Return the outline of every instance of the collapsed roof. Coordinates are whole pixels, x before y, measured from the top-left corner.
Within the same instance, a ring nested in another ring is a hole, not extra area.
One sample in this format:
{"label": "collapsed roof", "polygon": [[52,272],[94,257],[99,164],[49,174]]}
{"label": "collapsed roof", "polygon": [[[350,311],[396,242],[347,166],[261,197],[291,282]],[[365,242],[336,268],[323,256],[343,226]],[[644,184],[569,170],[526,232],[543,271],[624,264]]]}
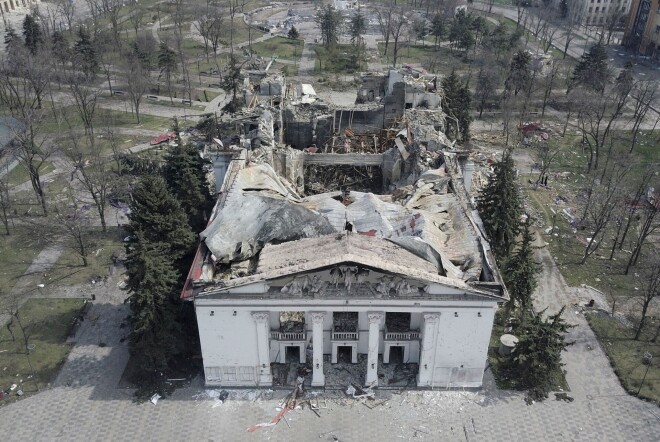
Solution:
{"label": "collapsed roof", "polygon": [[390,195],[375,195],[371,193],[352,192],[345,198],[341,192],[327,193],[301,198],[284,179],[278,176],[269,164],[257,164],[240,169],[228,193],[224,207],[201,235],[216,264],[230,264],[252,259],[269,243],[279,243],[343,232],[348,228],[356,234],[385,239],[433,264],[437,274],[467,281],[478,279],[481,272],[481,260],[478,242],[467,217],[460,209],[456,195],[448,192],[449,178],[442,168],[424,173],[413,185],[401,189],[395,194],[397,201]]}

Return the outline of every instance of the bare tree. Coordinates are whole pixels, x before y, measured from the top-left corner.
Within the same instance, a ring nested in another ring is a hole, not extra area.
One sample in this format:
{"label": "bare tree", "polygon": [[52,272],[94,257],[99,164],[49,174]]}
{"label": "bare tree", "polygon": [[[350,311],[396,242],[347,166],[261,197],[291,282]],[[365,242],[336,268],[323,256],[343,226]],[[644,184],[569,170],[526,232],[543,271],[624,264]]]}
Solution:
{"label": "bare tree", "polygon": [[94,119],[97,102],[97,100],[101,92],[102,91],[86,81],[84,76],[78,75],[74,75],[70,78],[69,85],[69,89],[74,99],[76,108],[85,128],[85,133],[94,134]]}
{"label": "bare tree", "polygon": [[115,44],[117,48],[121,48],[122,44],[120,37],[120,13],[122,5],[122,0],[101,0],[102,8],[103,12],[105,16],[110,22],[113,37]]}
{"label": "bare tree", "polygon": [[538,188],[541,181],[548,173],[552,165],[561,151],[559,143],[553,140],[554,141],[546,141],[539,143],[536,158],[539,165],[539,175],[535,183],[535,188]]}
{"label": "bare tree", "polygon": [[129,19],[135,32],[136,37],[138,35],[138,31],[140,27],[143,23],[146,12],[145,8],[141,6],[136,2],[131,7],[129,14]]}
{"label": "bare tree", "polygon": [[390,40],[393,11],[395,3],[391,3],[387,8],[377,10],[377,16],[379,27],[379,29],[384,40],[384,51],[383,56],[387,56],[388,49]]}
{"label": "bare tree", "polygon": [[631,95],[633,99],[633,108],[634,110],[632,119],[633,125],[631,129],[631,133],[632,137],[631,142],[630,153],[632,153],[636,145],[641,126],[655,98],[658,88],[658,83],[655,81],[639,81],[634,86]]}
{"label": "bare tree", "polygon": [[605,44],[609,45],[613,36],[617,29],[619,29],[623,27],[627,15],[623,10],[611,4],[602,27],[602,34],[601,38],[605,39]]}
{"label": "bare tree", "polygon": [[626,85],[624,89],[613,88],[610,94],[604,97],[599,94],[588,93],[584,95],[578,115],[578,128],[582,134],[583,141],[589,149],[589,156],[587,164],[587,171],[591,171],[591,169],[598,169],[600,155],[616,120],[621,116],[627,102],[630,88]]}
{"label": "bare tree", "polygon": [[[26,293],[10,292],[0,297],[2,304],[0,304],[0,311],[10,317],[6,327],[12,337],[13,342],[17,340],[13,330],[13,325],[18,325],[20,330],[24,349],[31,372],[34,376],[34,370],[29,356],[30,352],[31,323],[29,318],[23,317],[20,311],[20,308],[24,301]],[[38,385],[35,378],[35,382],[38,390]]]}
{"label": "bare tree", "polygon": [[656,252],[649,262],[642,273],[644,284],[642,292],[638,298],[641,308],[640,314],[641,316],[635,334],[634,339],[639,341],[639,339],[644,327],[650,305],[654,299],[660,297],[660,257]]}
{"label": "bare tree", "polygon": [[[187,63],[186,62],[183,44],[184,42],[184,37],[183,24],[185,19],[184,0],[173,0],[175,8],[174,12],[172,16],[174,22],[174,26],[175,34],[174,32],[176,46],[179,57],[179,64],[181,68],[182,78],[186,87],[186,91],[188,99],[192,100],[192,87]],[[230,0],[234,2],[239,0]]]}
{"label": "bare tree", "polygon": [[550,69],[546,74],[542,77],[540,82],[543,93],[542,102],[542,106],[541,119],[543,119],[547,105],[552,93],[553,89],[557,83],[560,71],[561,65],[560,61],[553,58],[551,62]]}
{"label": "bare tree", "polygon": [[83,209],[73,195],[74,190],[71,188],[68,189],[69,196],[66,202],[54,205],[54,210],[55,226],[60,235],[68,240],[63,243],[80,256],[83,266],[88,266],[88,258],[93,244],[90,228],[91,222],[88,214]]}
{"label": "bare tree", "polygon": [[55,4],[59,13],[66,21],[67,26],[67,30],[73,30],[73,25],[75,13],[75,3],[70,0],[56,0]]}
{"label": "bare tree", "polygon": [[140,107],[144,95],[148,93],[151,82],[149,72],[144,69],[141,62],[133,57],[130,57],[124,68],[124,74],[127,87],[127,93],[131,102],[132,107],[135,111],[136,115],[137,124],[140,124]]}
{"label": "bare tree", "polygon": [[35,195],[45,215],[47,212],[47,206],[44,187],[41,178],[41,171],[52,150],[44,145],[45,138],[39,136],[39,131],[43,121],[43,112],[41,108],[41,96],[44,92],[48,83],[43,77],[45,72],[36,60],[26,51],[15,53],[14,58],[0,66],[0,103],[6,106],[19,124],[10,127],[13,138],[8,150],[25,168],[28,172]]}
{"label": "bare tree", "polygon": [[100,24],[102,12],[101,4],[101,0],[85,0],[87,5],[91,20],[92,30],[91,34],[95,37],[97,36],[100,30]]}
{"label": "bare tree", "polygon": [[207,14],[208,11],[200,11],[198,16],[199,18],[193,22],[193,26],[201,36],[204,43],[205,53],[208,62],[209,56],[209,46],[211,37],[211,33],[214,26],[214,19]]}
{"label": "bare tree", "polygon": [[103,155],[101,146],[95,141],[95,137],[91,134],[82,139],[74,132],[70,131],[63,150],[73,170],[71,177],[79,181],[91,198],[97,208],[103,232],[107,231],[105,214],[109,195],[116,179],[111,165],[111,160]]}
{"label": "bare tree", "polygon": [[638,260],[641,255],[642,249],[650,235],[654,233],[660,226],[660,222],[657,218],[660,203],[656,200],[647,199],[642,210],[640,221],[638,228],[638,232],[634,242],[634,246],[624,273],[627,275],[632,267],[637,264]]}
{"label": "bare tree", "polygon": [[632,195],[626,203],[627,208],[627,214],[626,221],[619,244],[619,250],[621,250],[633,221],[636,217],[637,211],[640,208],[642,199],[646,196],[647,191],[650,185],[651,181],[655,175],[655,167],[652,165],[648,165],[645,169],[643,173],[637,175],[632,183],[633,189]]}
{"label": "bare tree", "polygon": [[601,243],[607,227],[612,218],[615,208],[621,203],[621,185],[630,168],[614,165],[606,178],[605,182],[602,182],[591,192],[590,203],[586,211],[586,218],[589,222],[589,227],[592,232],[587,244],[580,264],[584,264],[591,255],[597,251]]}
{"label": "bare tree", "polygon": [[5,176],[0,177],[0,216],[6,232],[6,236],[11,234],[10,227],[11,223],[13,228],[13,219],[11,216],[12,202],[9,193],[9,185],[7,179],[7,174],[3,175]]}
{"label": "bare tree", "polygon": [[396,63],[397,63],[400,39],[406,32],[408,25],[408,21],[402,10],[397,10],[390,20],[390,33],[393,43],[393,49],[392,53],[393,57],[393,67],[396,67]]}

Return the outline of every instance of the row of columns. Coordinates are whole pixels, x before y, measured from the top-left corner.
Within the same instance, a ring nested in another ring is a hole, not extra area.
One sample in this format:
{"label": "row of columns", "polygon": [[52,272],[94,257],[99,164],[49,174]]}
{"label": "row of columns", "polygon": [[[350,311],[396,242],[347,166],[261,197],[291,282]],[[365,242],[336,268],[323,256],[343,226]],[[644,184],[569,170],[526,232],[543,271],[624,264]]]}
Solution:
{"label": "row of columns", "polygon": [[[423,316],[424,320],[418,378],[418,386],[431,385],[433,381],[433,370],[435,366],[435,356],[437,344],[437,329],[440,317],[439,313],[425,313]],[[270,368],[270,316],[269,312],[253,312],[252,316],[256,324],[259,370],[259,385],[266,385],[272,383],[272,374]],[[378,375],[377,371],[380,340],[380,327],[385,316],[385,312],[367,312],[369,324],[367,370],[365,381],[365,386],[376,386],[378,382]],[[327,312],[310,312],[312,323],[312,343],[313,347],[312,366],[312,377],[311,386],[316,387],[321,387],[325,385],[325,377],[323,367],[323,325]]]}

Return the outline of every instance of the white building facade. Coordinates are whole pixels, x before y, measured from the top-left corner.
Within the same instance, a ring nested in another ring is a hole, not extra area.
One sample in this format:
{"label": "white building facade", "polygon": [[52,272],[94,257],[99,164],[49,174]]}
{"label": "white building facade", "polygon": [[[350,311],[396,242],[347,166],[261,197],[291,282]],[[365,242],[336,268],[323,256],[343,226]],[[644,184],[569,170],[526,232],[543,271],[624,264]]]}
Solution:
{"label": "white building facade", "polygon": [[[352,363],[357,363],[359,354],[367,355],[366,377],[362,380],[366,386],[378,385],[378,361],[387,364],[393,351],[399,351],[405,363],[418,363],[417,387],[481,387],[494,316],[500,298],[447,281],[444,285],[436,276],[426,280],[419,278],[406,278],[396,273],[356,263],[354,257],[346,257],[353,262],[345,261],[327,267],[323,258],[318,261],[321,268],[224,289],[212,289],[194,299],[197,317],[207,386],[272,387],[271,363],[283,363],[291,355],[312,366],[311,386],[325,387],[324,363],[337,363],[337,355],[342,347],[350,349]],[[299,313],[304,319],[302,327],[294,331],[286,331],[280,315],[291,312]],[[337,317],[353,314],[356,319],[354,329],[335,328]],[[362,281],[344,279],[334,286],[333,274],[362,274]],[[363,237],[346,235],[343,239],[327,238],[341,243],[366,242]],[[399,327],[395,330],[388,329],[390,316],[396,316]],[[414,262],[420,258],[403,254],[399,251],[396,256]],[[407,327],[400,328],[401,318],[407,318]],[[398,265],[391,270],[400,271],[404,266]],[[325,254],[322,246],[316,252]],[[370,237],[367,242],[378,240]]]}

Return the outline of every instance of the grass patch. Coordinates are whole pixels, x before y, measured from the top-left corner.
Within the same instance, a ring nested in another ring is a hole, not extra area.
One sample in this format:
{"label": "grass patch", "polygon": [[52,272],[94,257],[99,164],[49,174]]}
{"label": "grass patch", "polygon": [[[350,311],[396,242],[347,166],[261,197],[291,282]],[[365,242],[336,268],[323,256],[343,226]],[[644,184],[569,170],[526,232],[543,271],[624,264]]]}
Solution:
{"label": "grass patch", "polygon": [[267,58],[274,57],[292,60],[299,59],[302,52],[303,46],[303,40],[297,39],[291,39],[279,36],[270,39],[252,44],[251,47],[253,52]]}
{"label": "grass patch", "polygon": [[[82,266],[82,257],[72,248],[65,248],[56,263],[48,274],[45,284],[70,285],[89,283],[93,280],[98,281],[107,275],[111,266],[113,266],[112,258],[113,254],[124,251],[123,239],[126,235],[123,229],[116,227],[108,227],[108,231],[103,233],[100,227],[90,228],[89,235],[91,245],[88,257],[88,266]],[[96,210],[93,206],[88,210]]]}
{"label": "grass patch", "polygon": [[18,398],[16,393],[21,389],[26,397],[35,393],[54,380],[71,349],[71,345],[65,342],[71,330],[74,320],[79,314],[84,305],[84,301],[80,299],[29,299],[19,310],[19,316],[26,332],[28,344],[32,349],[28,357],[25,343],[21,329],[15,322],[11,328],[15,336],[15,341],[5,326],[0,332],[0,347],[3,351],[0,366],[0,384],[4,390],[14,384],[18,385],[2,403],[5,404]]}
{"label": "grass patch", "polygon": [[34,229],[22,223],[17,223],[15,227],[10,227],[11,235],[0,235],[0,287],[2,287],[2,292],[7,293],[14,287],[19,277],[24,274],[27,269],[34,259],[45,246],[45,241],[43,235],[35,234]]}
{"label": "grass patch", "polygon": [[[397,65],[408,64],[420,64],[429,72],[449,74],[453,71],[460,75],[468,72],[471,63],[470,58],[474,56],[473,50],[468,52],[467,59],[462,53],[456,52],[451,52],[449,48],[444,46],[436,46],[432,43],[426,44],[413,44],[401,43],[397,58]],[[385,44],[379,41],[378,46],[378,54],[382,61],[390,65],[392,61],[392,51],[393,45],[390,41],[388,48],[387,55],[383,55],[385,51]]]}
{"label": "grass patch", "polygon": [[[30,181],[30,176],[27,169],[24,164],[19,162],[12,170],[7,173],[6,177],[8,185],[11,187]],[[45,161],[42,165],[40,169],[40,175],[42,176],[54,170],[55,168],[53,164],[49,161]]]}
{"label": "grass patch", "polygon": [[[610,295],[628,297],[638,292],[634,289],[641,283],[634,275],[634,270],[628,275],[623,274],[630,255],[626,250],[630,249],[629,241],[633,240],[636,224],[632,225],[623,250],[615,249],[614,260],[609,260],[615,228],[613,221],[606,232],[601,246],[584,264],[580,264],[585,248],[584,242],[590,235],[590,229],[576,230],[559,214],[555,222],[555,231],[550,235],[543,235],[555,261],[569,286],[590,285]],[[579,136],[568,135],[560,140],[561,151],[551,172],[572,172],[569,178],[551,180],[549,189],[540,188],[535,190],[526,184],[528,178],[534,182],[538,174],[521,176],[525,183],[523,187],[530,203],[544,219],[544,224],[549,227],[553,225],[553,215],[551,209],[559,212],[570,207],[577,218],[581,217],[584,203],[582,196],[591,182],[591,177],[586,174],[587,152],[582,152]],[[658,134],[647,131],[640,136],[640,141],[634,151],[632,160],[628,162],[632,167],[629,177],[638,176],[646,165],[660,161],[660,152],[654,147]],[[629,151],[629,132],[617,131],[614,135],[614,153],[615,157]],[[566,201],[556,205],[556,196],[560,196]],[[600,164],[605,162],[604,153]]]}
{"label": "grass patch", "polygon": [[[649,317],[639,341],[633,340],[634,330],[625,327],[617,320],[604,313],[593,313],[586,316],[588,321],[608,356],[611,364],[622,385],[629,393],[637,395],[639,390],[639,396],[660,403],[660,342],[649,342],[658,327],[658,318],[653,323]],[[644,365],[643,360],[644,352],[649,352],[653,357],[650,365]],[[641,383],[647,369],[646,379]]]}
{"label": "grass patch", "polygon": [[[130,111],[130,104],[126,102],[126,112],[102,108],[97,108],[94,117],[96,131],[102,128],[109,127],[125,127],[147,129],[161,130],[167,128],[171,125],[171,119],[158,116],[149,115],[140,113],[140,124],[136,124],[136,118],[134,113]],[[77,112],[75,106],[68,106],[57,110],[57,114],[51,110],[47,111],[44,115],[44,119],[39,126],[40,133],[55,133],[59,134],[64,133],[70,129],[83,129],[84,125]]]}
{"label": "grass patch", "polygon": [[350,45],[338,45],[328,48],[318,45],[314,48],[316,55],[315,72],[320,73],[349,74],[366,70],[366,62],[356,63],[353,56],[353,47]]}

